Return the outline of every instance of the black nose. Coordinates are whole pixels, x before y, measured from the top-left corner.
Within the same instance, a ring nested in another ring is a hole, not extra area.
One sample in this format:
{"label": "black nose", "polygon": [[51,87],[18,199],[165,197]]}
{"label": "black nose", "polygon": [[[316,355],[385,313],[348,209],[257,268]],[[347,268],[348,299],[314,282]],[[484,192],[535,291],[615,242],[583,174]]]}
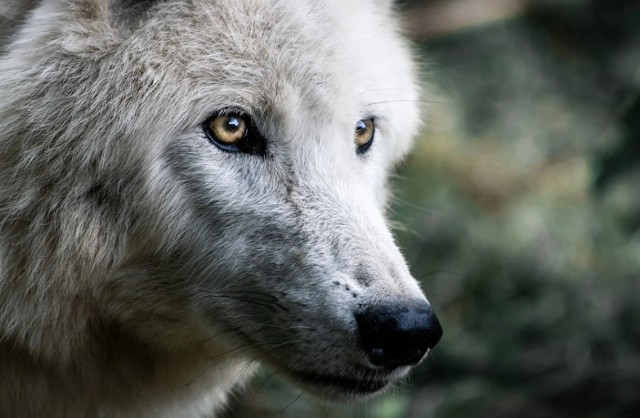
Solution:
{"label": "black nose", "polygon": [[355,315],[358,326],[360,343],[362,348],[373,365],[383,367],[390,370],[402,366],[415,365],[422,359],[429,348],[435,347],[442,335],[442,329],[438,320],[431,308],[426,302],[421,301],[403,305],[384,305],[368,309]]}

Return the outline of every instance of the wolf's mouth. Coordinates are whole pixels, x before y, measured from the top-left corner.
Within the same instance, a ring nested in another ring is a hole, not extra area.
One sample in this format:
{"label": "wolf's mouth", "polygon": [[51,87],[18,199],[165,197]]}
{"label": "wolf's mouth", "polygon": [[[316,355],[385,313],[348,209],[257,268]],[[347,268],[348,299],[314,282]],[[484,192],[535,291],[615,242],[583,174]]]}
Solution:
{"label": "wolf's mouth", "polygon": [[306,372],[292,373],[295,377],[305,384],[317,387],[330,388],[346,394],[361,396],[371,395],[384,389],[390,382],[388,378],[380,376],[371,376],[359,378],[354,378],[332,375],[328,375]]}

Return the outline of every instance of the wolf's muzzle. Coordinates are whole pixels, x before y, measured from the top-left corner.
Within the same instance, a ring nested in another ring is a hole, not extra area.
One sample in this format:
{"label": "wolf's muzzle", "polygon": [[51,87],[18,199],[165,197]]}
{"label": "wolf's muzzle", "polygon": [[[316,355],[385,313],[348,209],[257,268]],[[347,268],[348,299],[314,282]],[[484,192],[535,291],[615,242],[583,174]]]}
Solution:
{"label": "wolf's muzzle", "polygon": [[435,347],[442,335],[442,329],[439,322],[430,305],[423,301],[415,301],[408,304],[376,306],[355,314],[358,327],[360,345],[365,352],[371,364],[377,367],[382,367],[387,370],[392,370],[402,366],[417,365],[429,349]]}

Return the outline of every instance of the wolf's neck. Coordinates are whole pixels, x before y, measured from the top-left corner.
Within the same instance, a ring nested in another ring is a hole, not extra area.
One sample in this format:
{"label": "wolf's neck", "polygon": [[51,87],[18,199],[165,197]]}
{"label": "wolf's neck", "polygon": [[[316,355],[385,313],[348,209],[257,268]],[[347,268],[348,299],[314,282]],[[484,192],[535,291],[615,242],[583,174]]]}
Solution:
{"label": "wolf's neck", "polygon": [[256,369],[256,365],[242,360],[217,363],[209,356],[203,356],[201,351],[176,353],[160,355],[149,352],[142,346],[136,346],[130,343],[112,348],[112,352],[96,354],[109,357],[109,362],[95,363],[109,365],[86,370],[77,369],[90,364],[70,366],[70,370],[63,371],[55,370],[9,344],[0,344],[0,410],[12,417],[40,417],[97,416],[140,417],[208,416],[224,407],[230,394],[235,387],[243,385]]}

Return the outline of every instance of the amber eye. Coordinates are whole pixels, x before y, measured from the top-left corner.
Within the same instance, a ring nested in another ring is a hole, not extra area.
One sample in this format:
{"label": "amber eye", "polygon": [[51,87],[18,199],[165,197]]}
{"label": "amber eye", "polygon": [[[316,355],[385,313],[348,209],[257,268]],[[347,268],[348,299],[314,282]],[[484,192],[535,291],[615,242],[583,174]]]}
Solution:
{"label": "amber eye", "polygon": [[265,156],[267,149],[267,144],[265,139],[260,133],[248,114],[241,110],[233,108],[225,108],[214,114],[206,121],[202,125],[204,132],[209,141],[221,150],[226,152],[258,155]]}
{"label": "amber eye", "polygon": [[357,148],[357,153],[361,154],[366,152],[372,144],[375,133],[375,126],[374,121],[371,117],[367,119],[362,119],[357,122],[355,128],[355,137],[354,137]]}
{"label": "amber eye", "polygon": [[213,139],[225,145],[231,145],[239,143],[245,136],[247,132],[248,124],[243,115],[230,113],[228,114],[221,114],[214,117],[208,121],[207,126],[210,133],[213,137]]}

